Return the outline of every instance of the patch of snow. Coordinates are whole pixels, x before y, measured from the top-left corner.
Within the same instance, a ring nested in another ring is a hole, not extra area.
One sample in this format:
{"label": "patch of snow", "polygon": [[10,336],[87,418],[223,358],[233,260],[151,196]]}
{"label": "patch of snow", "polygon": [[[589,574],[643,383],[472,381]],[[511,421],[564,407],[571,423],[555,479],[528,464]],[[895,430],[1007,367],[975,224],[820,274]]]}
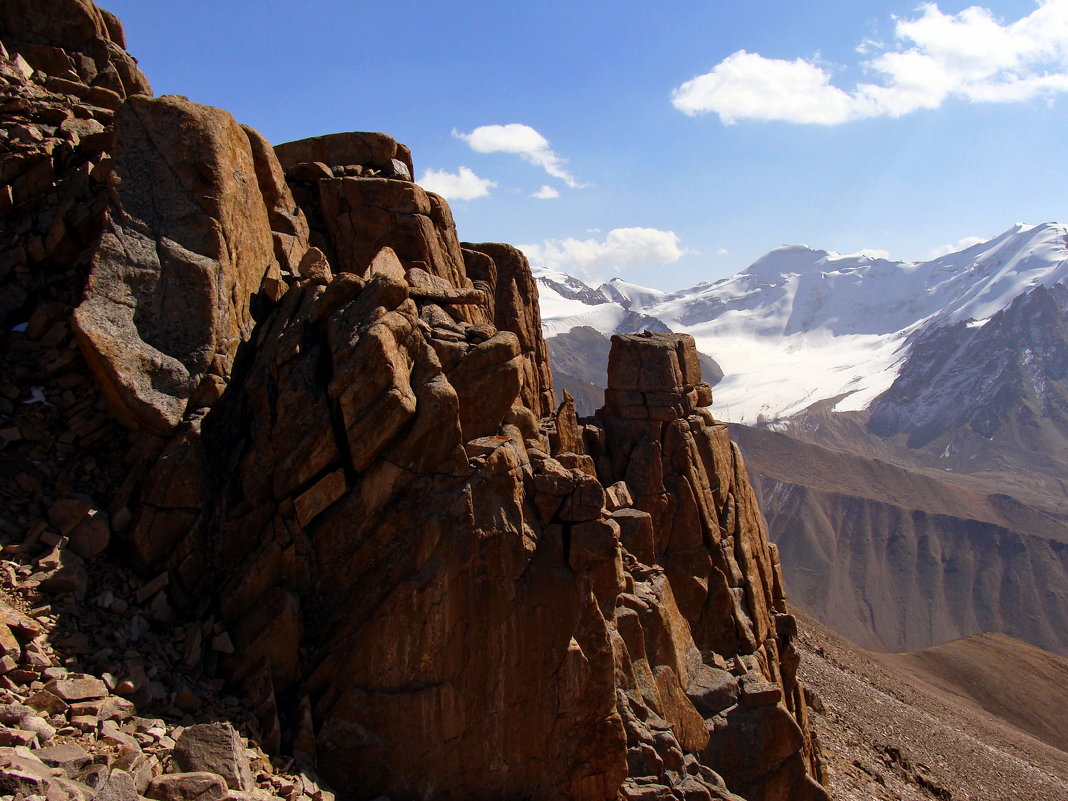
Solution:
{"label": "patch of snow", "polygon": [[610,281],[601,285],[597,288],[611,301],[618,303],[625,308],[629,308],[633,306],[646,307],[662,301],[667,296],[665,292],[626,282],[619,278],[615,278]]}

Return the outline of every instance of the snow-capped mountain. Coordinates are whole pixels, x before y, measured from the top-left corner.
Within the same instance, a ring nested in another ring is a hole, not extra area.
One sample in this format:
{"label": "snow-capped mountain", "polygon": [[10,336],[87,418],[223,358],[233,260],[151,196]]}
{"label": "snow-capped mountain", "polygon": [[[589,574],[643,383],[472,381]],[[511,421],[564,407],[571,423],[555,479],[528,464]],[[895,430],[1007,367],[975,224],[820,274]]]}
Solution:
{"label": "snow-capped mountain", "polygon": [[567,333],[575,327],[588,326],[607,336],[617,333],[630,333],[646,329],[659,332],[666,332],[670,330],[663,321],[630,309],[610,299],[602,290],[609,285],[593,289],[578,279],[563,273],[542,268],[534,268],[533,273],[539,285],[539,298],[544,336],[548,338]]}
{"label": "snow-capped mountain", "polygon": [[879,649],[906,651],[983,631],[998,631],[1068,654],[1068,359],[1068,225],[1017,226],[990,240],[928,262],[907,263],[793,246],[776,249],[733,277],[668,294],[615,279],[594,289],[556,277],[541,282],[542,311],[557,378],[591,413],[602,400],[603,379],[591,365],[608,359],[608,336],[641,314],[675,331],[689,332],[725,373],[713,390],[716,418],[764,426],[732,426],[780,554],[790,596],[840,632]]}
{"label": "snow-capped mountain", "polygon": [[716,391],[715,413],[724,420],[749,423],[786,418],[821,400],[833,399],[836,411],[865,410],[896,381],[914,342],[933,329],[961,323],[977,328],[1037,285],[1050,287],[1068,279],[1068,225],[1051,223],[1035,226],[1017,225],[993,239],[931,261],[910,263],[837,253],[796,245],[774,249],[742,272],[723,280],[669,293],[641,287],[616,279],[594,289],[565,274],[535,269],[540,286],[543,321],[546,337],[563,334],[578,326],[589,326],[604,334],[662,326],[694,335],[700,350],[714,358],[725,371]]}

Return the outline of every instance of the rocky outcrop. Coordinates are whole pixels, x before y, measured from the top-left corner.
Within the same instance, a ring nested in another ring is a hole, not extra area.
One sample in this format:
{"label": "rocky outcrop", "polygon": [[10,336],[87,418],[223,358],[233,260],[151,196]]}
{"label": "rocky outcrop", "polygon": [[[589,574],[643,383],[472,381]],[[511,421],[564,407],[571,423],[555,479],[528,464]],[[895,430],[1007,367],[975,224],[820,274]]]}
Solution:
{"label": "rocky outcrop", "polygon": [[478,284],[492,289],[487,295],[490,321],[499,329],[513,332],[518,339],[522,355],[523,393],[521,397],[524,405],[539,417],[547,415],[555,405],[547,346],[541,333],[540,316],[536,305],[537,287],[525,258],[517,249],[509,245],[494,243],[463,243],[463,254],[468,275]]}
{"label": "rocky outcrop", "polygon": [[[508,245],[460,244],[447,203],[413,183],[409,151],[383,134],[340,134],[272,148],[223,112],[173,97],[130,96],[79,149],[35,119],[60,103],[45,79],[4,57],[7,91],[26,100],[27,123],[10,142],[56,140],[40,162],[18,155],[5,223],[3,290],[14,331],[4,332],[4,448],[25,487],[1,521],[26,559],[38,559],[40,591],[96,598],[98,561],[119,554],[151,580],[138,586],[138,636],[182,636],[172,661],[239,696],[250,711],[247,729],[268,750],[290,753],[350,798],[721,799],[823,799],[816,748],[810,737],[778,568],[736,448],[710,413],[692,338],[668,335],[620,337],[613,342],[606,407],[581,423],[569,399],[556,409],[534,282],[524,256]],[[191,726],[176,744],[171,777],[155,777],[146,791],[160,799],[247,792],[239,744]],[[158,681],[134,700],[145,705],[196,691]],[[42,213],[61,221],[43,237],[21,221]],[[33,192],[18,182],[37,168]],[[35,557],[39,539],[54,549]]]}
{"label": "rocky outcrop", "polygon": [[[649,578],[656,589],[655,609],[672,620],[674,658],[665,659],[655,627],[643,642],[624,639],[634,665],[635,685],[627,695],[627,705],[637,712],[645,706],[670,723],[683,752],[699,753],[701,763],[714,768],[733,790],[749,798],[824,798],[823,790],[805,774],[808,769],[819,775],[818,760],[807,734],[806,709],[796,677],[797,657],[791,642],[797,628],[785,605],[777,555],[767,536],[740,453],[729,439],[725,425],[717,423],[705,407],[711,400],[711,389],[703,383],[693,338],[679,334],[613,336],[606,407],[597,414],[600,427],[586,433],[604,482],[622,481],[633,498],[633,509],[618,510],[613,517],[622,518],[621,541],[630,554],[641,559],[634,572]],[[655,685],[639,682],[643,650],[656,652]]]}
{"label": "rocky outcrop", "polygon": [[[608,387],[607,372],[611,343],[609,337],[588,326],[576,326],[567,332],[548,337],[546,341],[551,361],[553,380],[560,400],[562,387],[573,394],[577,412],[582,416],[592,416],[604,403],[604,390]],[[723,376],[722,370],[714,360],[702,353],[697,352],[703,379],[713,387]],[[632,333],[647,331],[668,333],[666,327],[661,324],[654,326],[628,319],[617,333]],[[539,278],[539,283],[545,283],[547,279]]]}
{"label": "rocky outcrop", "polygon": [[0,35],[9,53],[40,74],[40,81],[47,89],[64,93],[113,110],[125,96],[152,93],[149,84],[125,49],[125,37],[121,23],[114,15],[96,6],[89,0],[50,0],[47,10],[36,0],[8,0],[0,11]]}
{"label": "rocky outcrop", "polygon": [[85,299],[72,316],[79,343],[116,416],[128,425],[165,433],[181,421],[188,405],[210,407],[226,388],[238,346],[250,336],[253,327],[252,298],[262,291],[276,295],[284,291],[271,228],[281,217],[285,230],[278,235],[290,237],[287,272],[307,251],[307,226],[300,214],[285,215],[295,205],[271,154],[255,133],[247,133],[225,112],[175,97],[151,98],[133,97],[119,109],[114,125],[108,211],[101,237],[92,258]]}

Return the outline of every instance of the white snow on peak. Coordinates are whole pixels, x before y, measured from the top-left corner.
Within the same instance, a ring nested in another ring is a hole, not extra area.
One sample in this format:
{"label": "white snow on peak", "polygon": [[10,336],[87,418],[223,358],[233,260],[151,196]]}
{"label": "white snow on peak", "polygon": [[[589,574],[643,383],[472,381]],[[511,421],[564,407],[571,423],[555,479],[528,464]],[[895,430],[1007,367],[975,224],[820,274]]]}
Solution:
{"label": "white snow on peak", "polygon": [[614,278],[610,281],[601,285],[597,288],[611,300],[626,308],[635,307],[647,307],[662,301],[668,294],[662,291],[626,282],[619,278]]}
{"label": "white snow on peak", "polygon": [[718,360],[726,375],[715,391],[714,414],[723,419],[747,423],[790,416],[819,400],[841,396],[836,410],[862,410],[891,385],[906,354],[910,335],[924,329],[964,321],[983,321],[1007,306],[1017,296],[1040,284],[1048,286],[1068,279],[1068,225],[1051,223],[1034,226],[1017,224],[997,237],[927,262],[900,262],[864,253],[844,255],[796,244],[773,249],[745,270],[729,278],[668,294],[615,279],[598,288],[611,302],[579,309],[559,303],[541,286],[546,337],[577,325],[590,325],[607,334],[621,324],[625,309],[660,319],[672,330],[692,333],[700,350]]}
{"label": "white snow on peak", "polygon": [[1019,224],[995,238],[930,262],[935,273],[943,279],[938,286],[939,296],[947,296],[948,300],[932,321],[941,324],[971,319],[984,320],[1005,307],[1018,295],[1038,285],[1051,286],[1068,278],[1068,225],[1050,223],[1034,226]]}
{"label": "white snow on peak", "polygon": [[531,265],[531,270],[532,274],[535,279],[544,279],[560,283],[567,283],[569,280],[576,281],[580,280],[563,272],[543,267]]}
{"label": "white snow on peak", "polygon": [[615,333],[630,315],[622,306],[614,302],[592,305],[562,294],[557,287],[565,284],[570,289],[585,287],[591,293],[596,291],[576,278],[557,271],[534,267],[531,272],[537,281],[542,322],[543,334],[546,338],[570,331],[574,327],[589,326],[607,335]]}

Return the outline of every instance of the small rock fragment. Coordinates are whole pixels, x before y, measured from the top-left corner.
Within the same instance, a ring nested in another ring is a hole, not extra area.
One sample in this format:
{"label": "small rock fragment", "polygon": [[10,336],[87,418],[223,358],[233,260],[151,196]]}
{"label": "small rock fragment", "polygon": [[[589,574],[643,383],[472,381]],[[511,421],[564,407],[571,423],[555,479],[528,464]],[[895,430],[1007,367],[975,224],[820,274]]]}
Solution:
{"label": "small rock fragment", "polygon": [[99,678],[82,674],[69,674],[67,677],[50,681],[44,689],[66,702],[72,702],[93,699],[102,698],[108,695],[107,687]]}

